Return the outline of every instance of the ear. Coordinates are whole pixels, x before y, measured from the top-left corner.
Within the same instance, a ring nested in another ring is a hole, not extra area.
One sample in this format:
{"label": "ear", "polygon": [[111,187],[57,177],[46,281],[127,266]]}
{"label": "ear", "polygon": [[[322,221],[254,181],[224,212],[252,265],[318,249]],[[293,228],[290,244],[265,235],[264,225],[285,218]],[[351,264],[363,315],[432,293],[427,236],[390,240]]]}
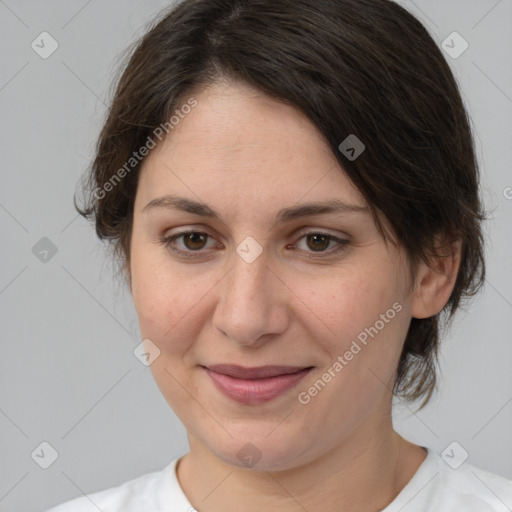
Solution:
{"label": "ear", "polygon": [[434,316],[442,310],[448,301],[454,287],[460,266],[461,252],[461,245],[460,240],[448,244],[438,245],[437,248],[438,255],[431,258],[429,264],[422,261],[418,266],[412,300],[411,312],[412,316],[419,319]]}

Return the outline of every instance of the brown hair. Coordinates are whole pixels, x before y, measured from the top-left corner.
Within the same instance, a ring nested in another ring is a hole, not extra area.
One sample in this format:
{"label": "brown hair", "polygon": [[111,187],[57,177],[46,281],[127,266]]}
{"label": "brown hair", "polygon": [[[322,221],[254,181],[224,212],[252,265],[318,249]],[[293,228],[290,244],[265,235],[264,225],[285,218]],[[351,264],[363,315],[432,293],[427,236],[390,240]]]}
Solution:
{"label": "brown hair", "polygon": [[[182,104],[191,90],[224,77],[247,83],[278,100],[298,108],[316,125],[349,178],[364,196],[384,237],[391,240],[376,215],[380,211],[388,221],[398,242],[406,249],[413,269],[419,260],[427,261],[436,252],[434,237],[441,234],[446,240],[461,240],[460,270],[443,316],[412,320],[398,365],[394,393],[409,401],[424,397],[420,408],[426,404],[435,388],[439,329],[449,321],[463,299],[476,293],[484,281],[485,269],[480,221],[484,218],[478,190],[479,179],[470,124],[454,76],[437,45],[420,22],[397,3],[386,0],[185,0],[162,15],[136,44],[118,82],[106,121],[100,134],[85,190],[89,195],[84,208],[76,207],[81,214],[94,219],[98,237],[111,240],[125,272],[129,265],[131,226],[140,162],[132,162],[133,169],[125,168],[134,151],[143,146]],[[338,151],[338,145],[350,134],[354,134],[365,144],[366,150],[353,162]],[[123,178],[112,184],[113,173],[124,166]]]}

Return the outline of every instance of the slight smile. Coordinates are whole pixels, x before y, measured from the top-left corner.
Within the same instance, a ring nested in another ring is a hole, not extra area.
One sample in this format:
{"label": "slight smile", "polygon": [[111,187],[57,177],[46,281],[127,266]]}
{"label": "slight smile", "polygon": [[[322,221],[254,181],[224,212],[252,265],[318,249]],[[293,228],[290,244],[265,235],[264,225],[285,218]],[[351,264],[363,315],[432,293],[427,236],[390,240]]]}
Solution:
{"label": "slight smile", "polygon": [[313,367],[281,366],[264,366],[253,368],[248,368],[234,365],[220,364],[219,365],[201,366],[212,380],[219,391],[229,398],[247,405],[254,405],[269,401],[279,396],[292,388],[313,369]]}

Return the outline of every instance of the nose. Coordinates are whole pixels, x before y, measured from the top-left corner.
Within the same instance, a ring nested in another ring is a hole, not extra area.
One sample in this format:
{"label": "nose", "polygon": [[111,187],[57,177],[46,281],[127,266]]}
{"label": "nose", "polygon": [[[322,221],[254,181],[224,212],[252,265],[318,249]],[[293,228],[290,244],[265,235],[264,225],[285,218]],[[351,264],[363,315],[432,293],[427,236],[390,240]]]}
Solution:
{"label": "nose", "polygon": [[259,347],[285,331],[289,322],[289,315],[287,305],[287,289],[283,281],[270,266],[264,251],[261,255],[250,263],[246,261],[235,252],[232,267],[217,289],[218,299],[213,318],[213,326],[234,342],[245,347]]}

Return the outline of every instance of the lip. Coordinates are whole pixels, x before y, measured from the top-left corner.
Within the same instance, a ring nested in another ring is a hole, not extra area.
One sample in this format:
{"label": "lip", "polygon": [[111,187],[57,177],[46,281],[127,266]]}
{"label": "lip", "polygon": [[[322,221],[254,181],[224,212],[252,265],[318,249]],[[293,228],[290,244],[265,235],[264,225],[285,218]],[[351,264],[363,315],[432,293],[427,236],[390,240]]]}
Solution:
{"label": "lip", "polygon": [[238,402],[250,405],[263,403],[271,400],[279,396],[295,386],[303,378],[310,372],[313,367],[277,366],[266,366],[250,368],[233,365],[219,364],[203,368],[212,380],[217,389],[230,398]]}

